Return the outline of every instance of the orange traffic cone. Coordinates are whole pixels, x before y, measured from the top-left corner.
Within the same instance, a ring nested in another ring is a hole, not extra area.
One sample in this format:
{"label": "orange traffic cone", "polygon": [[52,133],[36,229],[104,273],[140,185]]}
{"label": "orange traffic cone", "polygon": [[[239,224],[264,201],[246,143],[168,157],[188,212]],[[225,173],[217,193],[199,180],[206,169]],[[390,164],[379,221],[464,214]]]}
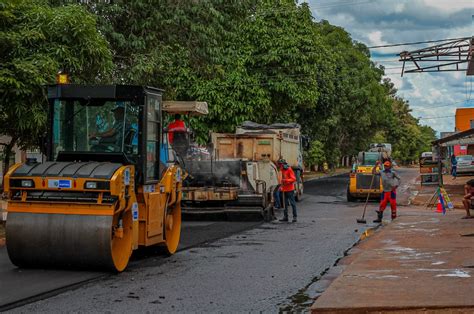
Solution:
{"label": "orange traffic cone", "polygon": [[439,213],[443,213],[443,208],[441,202],[440,197],[438,197],[438,201],[437,208],[436,212]]}

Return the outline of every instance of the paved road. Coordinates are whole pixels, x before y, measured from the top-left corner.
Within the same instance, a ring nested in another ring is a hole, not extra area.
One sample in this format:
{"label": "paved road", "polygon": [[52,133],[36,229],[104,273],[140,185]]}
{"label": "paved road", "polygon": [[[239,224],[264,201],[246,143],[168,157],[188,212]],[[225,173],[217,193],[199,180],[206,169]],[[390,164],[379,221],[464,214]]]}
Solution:
{"label": "paved road", "polygon": [[[39,299],[47,297],[81,285],[87,282],[110,276],[110,273],[79,271],[55,270],[18,269],[11,263],[8,257],[6,247],[0,248],[0,311],[24,303],[32,298]],[[261,224],[260,222],[227,222],[223,221],[219,222],[214,221],[200,222],[183,222],[182,237],[180,244],[180,251],[200,244],[205,243],[243,231]],[[137,268],[148,263],[155,263],[166,259],[157,249],[145,249],[135,253],[129,266],[131,268]]]}
{"label": "paved road", "polygon": [[[169,258],[152,257],[133,262],[126,272],[90,283],[78,289],[69,291],[48,299],[36,302],[14,310],[14,312],[50,312],[57,311],[92,312],[101,311],[126,312],[181,312],[185,311],[202,312],[214,311],[221,312],[277,311],[281,309],[293,310],[306,309],[312,304],[309,289],[325,270],[333,265],[350,248],[357,242],[361,234],[369,225],[356,225],[356,218],[360,215],[363,203],[346,203],[347,174],[330,178],[309,182],[305,186],[305,198],[299,205],[298,223],[266,223],[222,239],[182,251]],[[405,183],[414,179],[417,169],[400,170]],[[369,222],[374,218],[373,210],[378,204],[370,203],[368,213]],[[210,231],[214,227],[205,222],[197,223],[199,228]],[[232,226],[236,223],[225,223],[225,228]],[[411,190],[407,187],[402,194]]]}

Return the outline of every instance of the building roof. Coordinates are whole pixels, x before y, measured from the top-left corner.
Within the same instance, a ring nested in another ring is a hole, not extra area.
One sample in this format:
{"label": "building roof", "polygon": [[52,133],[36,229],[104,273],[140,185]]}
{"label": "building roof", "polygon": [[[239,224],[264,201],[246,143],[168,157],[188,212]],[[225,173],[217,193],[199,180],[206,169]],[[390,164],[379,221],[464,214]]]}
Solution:
{"label": "building roof", "polygon": [[441,145],[439,146],[444,146],[463,145],[474,144],[474,128],[472,128],[465,131],[456,133],[452,135],[442,138],[432,142],[433,146]]}

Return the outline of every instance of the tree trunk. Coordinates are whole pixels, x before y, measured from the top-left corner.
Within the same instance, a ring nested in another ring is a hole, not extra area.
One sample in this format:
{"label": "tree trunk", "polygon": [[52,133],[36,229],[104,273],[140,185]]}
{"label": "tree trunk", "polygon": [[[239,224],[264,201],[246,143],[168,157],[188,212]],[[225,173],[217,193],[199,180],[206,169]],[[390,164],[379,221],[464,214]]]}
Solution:
{"label": "tree trunk", "polygon": [[4,159],[3,168],[3,176],[7,172],[10,166],[10,157],[17,140],[16,138],[12,138],[9,143],[8,143],[4,145],[3,155]]}

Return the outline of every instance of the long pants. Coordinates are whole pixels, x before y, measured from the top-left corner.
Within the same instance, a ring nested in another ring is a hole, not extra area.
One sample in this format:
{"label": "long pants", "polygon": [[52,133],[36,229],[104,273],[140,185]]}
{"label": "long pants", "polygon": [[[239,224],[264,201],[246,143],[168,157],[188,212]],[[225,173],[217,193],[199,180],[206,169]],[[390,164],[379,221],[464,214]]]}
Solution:
{"label": "long pants", "polygon": [[288,207],[290,203],[292,207],[293,218],[295,218],[297,217],[297,213],[295,197],[294,191],[287,191],[289,192],[284,192],[285,203],[284,210],[284,217],[288,217]]}
{"label": "long pants", "polygon": [[282,207],[281,196],[282,192],[278,189],[280,188],[276,188],[274,194],[274,207],[276,208],[280,208]]}
{"label": "long pants", "polygon": [[452,166],[451,173],[453,177],[456,177],[457,175],[457,166]]}
{"label": "long pants", "polygon": [[383,192],[381,196],[381,200],[380,204],[379,211],[382,212],[384,211],[389,201],[391,208],[391,218],[393,219],[397,217],[396,195],[396,191],[392,191],[390,192]]}

